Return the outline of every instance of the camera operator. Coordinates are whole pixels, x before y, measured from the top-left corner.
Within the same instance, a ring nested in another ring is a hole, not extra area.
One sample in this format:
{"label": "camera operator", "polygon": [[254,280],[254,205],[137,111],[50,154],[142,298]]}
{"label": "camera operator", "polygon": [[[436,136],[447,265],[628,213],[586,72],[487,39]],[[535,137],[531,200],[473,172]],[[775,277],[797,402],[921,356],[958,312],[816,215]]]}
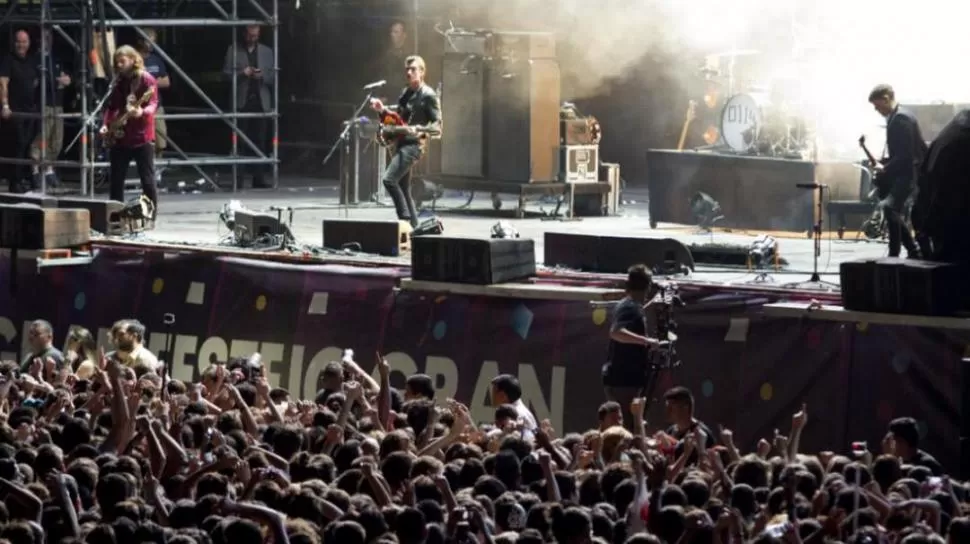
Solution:
{"label": "camera operator", "polygon": [[632,399],[642,396],[650,369],[648,358],[650,350],[663,348],[667,344],[647,335],[647,323],[645,306],[656,293],[656,286],[653,281],[651,273],[645,265],[640,264],[629,267],[626,287],[627,296],[618,304],[614,310],[610,332],[610,340],[608,358],[603,368],[603,382],[605,393],[608,399],[619,403],[624,412],[629,427],[635,420],[629,412]]}

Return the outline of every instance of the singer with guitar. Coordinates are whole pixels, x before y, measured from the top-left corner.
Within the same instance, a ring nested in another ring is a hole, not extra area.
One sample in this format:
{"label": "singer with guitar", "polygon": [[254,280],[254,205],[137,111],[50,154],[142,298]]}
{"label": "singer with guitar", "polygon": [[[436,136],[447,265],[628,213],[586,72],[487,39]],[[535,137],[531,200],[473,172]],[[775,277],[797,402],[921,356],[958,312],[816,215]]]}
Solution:
{"label": "singer with guitar", "polygon": [[892,87],[881,83],[870,92],[869,101],[878,113],[886,118],[886,140],[888,159],[873,163],[874,183],[886,223],[889,236],[889,257],[900,256],[901,246],[905,247],[909,258],[920,258],[920,251],[916,244],[907,219],[908,201],[913,197],[920,165],[926,154],[927,148],[917,120],[913,114],[899,107]]}
{"label": "singer with guitar", "polygon": [[102,127],[99,132],[109,150],[109,163],[110,199],[124,202],[124,189],[127,171],[131,160],[135,161],[143,193],[153,204],[156,211],[158,203],[158,191],[155,183],[154,152],[155,129],[154,124],[158,101],[157,81],[144,68],[142,56],[131,46],[121,46],[115,52],[113,60],[117,75],[105,108]]}
{"label": "singer with guitar", "polygon": [[434,90],[424,82],[425,62],[420,56],[410,56],[405,59],[407,86],[398,100],[396,111],[392,111],[378,99],[371,99],[371,106],[378,114],[382,124],[380,136],[383,142],[389,144],[391,156],[382,181],[394,204],[398,219],[409,222],[413,228],[418,226],[418,215],[411,193],[411,168],[422,158],[428,138],[440,136],[442,119],[439,99]]}

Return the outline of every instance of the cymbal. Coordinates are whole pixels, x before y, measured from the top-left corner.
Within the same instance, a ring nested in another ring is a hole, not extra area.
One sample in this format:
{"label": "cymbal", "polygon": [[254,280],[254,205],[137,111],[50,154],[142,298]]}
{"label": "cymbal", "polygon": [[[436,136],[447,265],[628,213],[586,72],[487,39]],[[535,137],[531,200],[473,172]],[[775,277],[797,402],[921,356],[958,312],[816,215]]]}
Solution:
{"label": "cymbal", "polygon": [[731,50],[712,54],[709,56],[716,57],[725,57],[748,56],[761,54],[760,50],[747,49],[745,50]]}

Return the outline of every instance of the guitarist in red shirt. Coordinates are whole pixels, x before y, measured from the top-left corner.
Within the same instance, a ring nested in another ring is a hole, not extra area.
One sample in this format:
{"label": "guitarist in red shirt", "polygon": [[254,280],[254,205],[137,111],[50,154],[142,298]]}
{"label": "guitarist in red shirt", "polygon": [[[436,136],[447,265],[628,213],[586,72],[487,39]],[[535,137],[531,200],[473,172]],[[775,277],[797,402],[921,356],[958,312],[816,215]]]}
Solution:
{"label": "guitarist in red shirt", "polygon": [[99,132],[109,150],[109,161],[110,199],[124,202],[124,185],[129,164],[133,159],[136,165],[143,193],[152,203],[157,214],[158,191],[155,182],[154,156],[155,126],[155,115],[158,105],[157,81],[145,70],[142,56],[130,45],[117,48],[113,59],[117,78],[105,108],[102,127]]}
{"label": "guitarist in red shirt", "polygon": [[398,220],[407,221],[414,227],[418,227],[418,215],[411,193],[411,169],[423,156],[427,138],[441,135],[441,109],[439,99],[434,90],[424,82],[425,62],[420,56],[409,56],[404,60],[408,85],[399,98],[395,111],[387,107],[378,99],[371,99],[371,107],[379,114],[384,132],[382,139],[391,145],[392,154],[382,181],[395,206]]}

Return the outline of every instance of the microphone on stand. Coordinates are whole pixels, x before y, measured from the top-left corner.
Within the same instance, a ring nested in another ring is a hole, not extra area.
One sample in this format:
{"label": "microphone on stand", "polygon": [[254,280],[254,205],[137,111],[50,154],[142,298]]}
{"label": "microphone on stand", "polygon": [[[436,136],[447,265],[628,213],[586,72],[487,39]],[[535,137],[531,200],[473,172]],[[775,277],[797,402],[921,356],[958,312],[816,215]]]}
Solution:
{"label": "microphone on stand", "polygon": [[370,90],[382,87],[388,82],[385,80],[381,80],[376,82],[370,83],[364,86],[363,87],[362,89],[366,91],[366,90]]}

